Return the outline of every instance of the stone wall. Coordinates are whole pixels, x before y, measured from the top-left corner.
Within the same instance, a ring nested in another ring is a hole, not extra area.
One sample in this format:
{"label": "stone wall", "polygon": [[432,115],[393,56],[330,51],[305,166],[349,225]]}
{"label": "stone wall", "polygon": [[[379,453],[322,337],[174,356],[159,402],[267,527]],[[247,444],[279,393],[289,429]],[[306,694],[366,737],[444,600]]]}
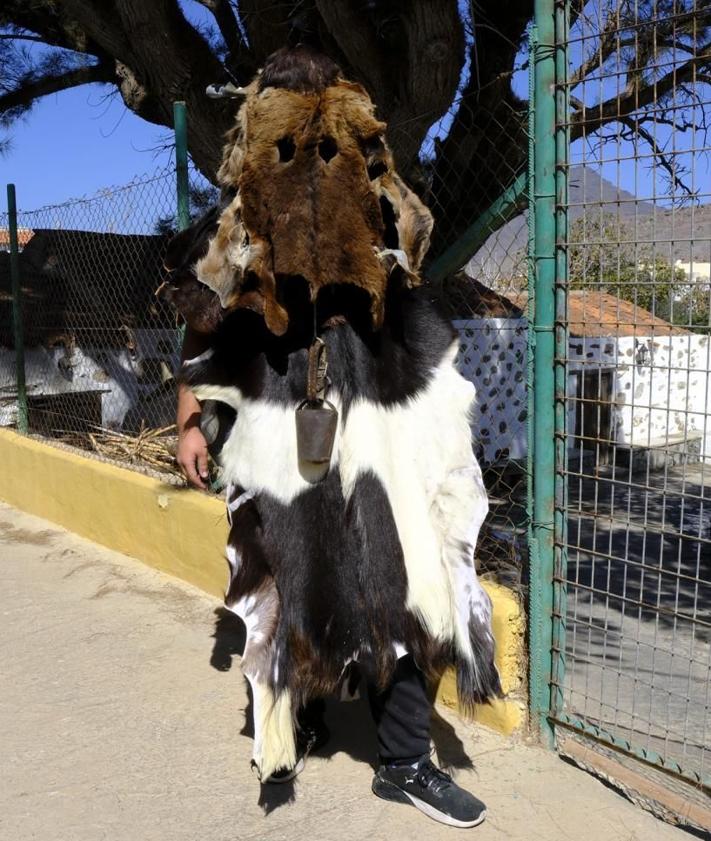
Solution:
{"label": "stone wall", "polygon": [[612,390],[613,412],[612,437],[617,443],[641,448],[659,446],[676,440],[693,441],[702,458],[711,459],[711,344],[708,336],[692,335],[637,336],[633,337],[570,339],[569,395],[576,394],[581,372],[611,371],[613,379]]}
{"label": "stone wall", "polygon": [[460,335],[460,346],[455,362],[459,372],[475,385],[477,392],[476,407],[472,425],[479,461],[485,465],[509,459],[525,459],[527,451],[527,398],[526,377],[527,319],[492,319],[457,320],[453,322]]}
{"label": "stone wall", "polygon": [[[570,338],[568,396],[576,399],[582,375],[599,377],[600,372],[610,372],[612,379],[611,439],[618,444],[636,447],[662,447],[674,440],[689,441],[702,458],[711,460],[711,342],[707,335],[668,335],[664,336]],[[492,319],[454,320],[461,341],[455,362],[460,372],[476,386],[477,398],[472,427],[479,460],[485,465],[508,459],[525,459],[527,450],[527,399],[526,374],[527,319]],[[575,430],[576,400],[570,399],[568,406],[568,427],[571,433]],[[572,434],[569,438],[571,448],[577,445]]]}

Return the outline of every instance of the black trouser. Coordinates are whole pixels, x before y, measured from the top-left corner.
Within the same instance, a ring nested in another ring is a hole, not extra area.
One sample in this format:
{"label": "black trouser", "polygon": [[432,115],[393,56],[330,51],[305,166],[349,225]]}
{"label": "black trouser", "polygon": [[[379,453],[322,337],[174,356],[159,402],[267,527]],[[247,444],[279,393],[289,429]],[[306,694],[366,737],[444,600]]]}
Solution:
{"label": "black trouser", "polygon": [[431,705],[428,697],[425,678],[411,656],[399,658],[391,684],[385,691],[379,692],[370,684],[368,688],[370,707],[376,726],[380,759],[383,764],[413,762],[430,751],[430,733]]}
{"label": "black trouser", "polygon": [[[398,660],[392,682],[385,691],[380,692],[372,685],[368,685],[368,697],[373,718],[376,724],[379,754],[381,763],[386,764],[413,762],[430,751],[430,729],[431,707],[423,674],[416,665],[412,657],[408,655]],[[299,712],[299,721],[302,726],[314,725],[323,718],[324,704],[322,700],[316,699]]]}

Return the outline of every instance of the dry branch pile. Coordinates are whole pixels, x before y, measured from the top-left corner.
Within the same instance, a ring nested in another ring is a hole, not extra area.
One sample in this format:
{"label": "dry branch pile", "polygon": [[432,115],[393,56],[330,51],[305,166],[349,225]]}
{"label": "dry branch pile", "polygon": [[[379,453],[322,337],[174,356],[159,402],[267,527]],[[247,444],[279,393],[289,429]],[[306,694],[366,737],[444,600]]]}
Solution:
{"label": "dry branch pile", "polygon": [[167,473],[177,477],[184,478],[175,460],[176,432],[175,424],[157,429],[142,428],[136,435],[97,427],[96,432],[88,432],[87,436],[93,450],[102,456],[115,461],[127,462],[133,465],[150,467],[163,473]]}

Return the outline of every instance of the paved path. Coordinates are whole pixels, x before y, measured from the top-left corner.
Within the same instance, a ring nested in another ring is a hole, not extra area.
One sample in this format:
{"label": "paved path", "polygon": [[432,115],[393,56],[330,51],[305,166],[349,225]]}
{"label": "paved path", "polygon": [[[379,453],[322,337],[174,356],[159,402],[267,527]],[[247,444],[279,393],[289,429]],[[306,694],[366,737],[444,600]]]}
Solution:
{"label": "paved path", "polygon": [[[214,601],[194,589],[0,503],[0,747],[0,840],[5,841],[242,841],[366,841],[452,838],[466,833],[438,825],[409,808],[377,800],[369,793],[374,738],[365,710],[359,704],[335,705],[328,711],[334,737],[325,757],[312,759],[297,785],[261,789],[249,769],[250,741],[244,734],[246,697],[236,654],[240,634]],[[439,757],[460,767],[457,778],[489,803],[489,819],[470,834],[480,840],[681,841],[691,836],[659,822],[589,776],[543,750],[508,740],[447,715],[436,724]]]}
{"label": "paved path", "polygon": [[601,479],[571,480],[569,538],[566,703],[567,709],[638,747],[652,750],[677,763],[686,771],[711,776],[711,465],[690,465],[631,476],[624,470],[603,474]]}

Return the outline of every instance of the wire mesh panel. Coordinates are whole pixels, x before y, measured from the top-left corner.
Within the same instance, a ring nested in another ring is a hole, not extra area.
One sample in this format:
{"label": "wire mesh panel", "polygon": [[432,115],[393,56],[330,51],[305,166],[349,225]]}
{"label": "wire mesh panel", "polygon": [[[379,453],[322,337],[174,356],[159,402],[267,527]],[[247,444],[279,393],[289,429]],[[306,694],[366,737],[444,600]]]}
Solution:
{"label": "wire mesh panel", "polygon": [[560,570],[567,592],[567,608],[559,620],[566,629],[556,719],[691,780],[711,784],[711,408],[711,162],[707,120],[711,111],[711,10],[699,0],[600,1],[570,6],[568,99],[571,143],[568,177],[567,276],[559,279],[567,288],[566,411],[567,464],[558,464],[567,477],[567,571]]}
{"label": "wire mesh panel", "polygon": [[[526,199],[527,102],[520,101],[510,106],[499,104],[494,113],[475,94],[459,98],[452,107],[460,114],[459,125],[472,123],[476,114],[477,131],[462,136],[451,130],[452,112],[434,124],[421,153],[424,171],[430,175],[433,188],[428,197],[436,220],[443,217],[448,222],[434,238],[430,274],[444,310],[458,332],[460,343],[455,363],[460,372],[476,386],[477,398],[472,421],[473,442],[489,494],[490,510],[477,551],[482,571],[519,590],[524,584],[527,518],[526,497],[528,418],[527,345],[528,340],[527,299],[527,218],[523,209]],[[474,144],[486,166],[460,177],[457,172],[460,146]],[[512,137],[517,139],[519,156],[508,154]],[[450,190],[436,189],[445,182]]]}
{"label": "wire mesh panel", "polygon": [[[161,438],[171,433],[175,409],[174,374],[179,357],[181,336],[171,312],[156,299],[155,292],[161,281],[165,248],[175,224],[175,173],[172,167],[117,188],[102,190],[94,196],[18,214],[20,271],[29,432],[159,470],[171,469],[172,458]],[[17,412],[15,353],[10,304],[9,254],[1,252],[0,261],[0,425],[14,425]],[[8,219],[1,218],[0,227],[7,229]]]}

